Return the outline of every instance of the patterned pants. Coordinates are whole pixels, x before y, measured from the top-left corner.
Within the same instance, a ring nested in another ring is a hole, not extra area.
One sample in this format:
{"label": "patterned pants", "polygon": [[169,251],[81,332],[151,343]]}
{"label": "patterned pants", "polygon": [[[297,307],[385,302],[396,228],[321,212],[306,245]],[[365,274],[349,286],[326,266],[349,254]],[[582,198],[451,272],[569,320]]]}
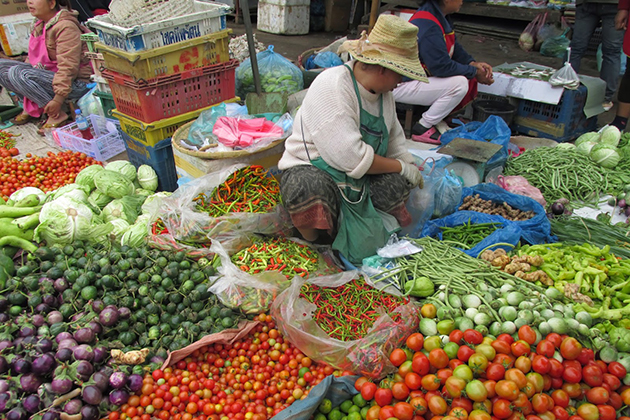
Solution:
{"label": "patterned pants", "polygon": [[[298,228],[311,228],[325,230],[332,236],[336,231],[341,199],[338,187],[329,174],[311,165],[303,165],[290,168],[283,171],[280,183],[283,204],[290,215],[293,223]],[[370,179],[370,197],[375,208],[394,216],[402,227],[411,224],[411,217],[405,206],[405,202],[409,196],[410,189],[405,179],[400,174],[383,174],[381,175],[367,175]]]}
{"label": "patterned pants", "polygon": [[[55,97],[52,84],[55,73],[49,70],[35,68],[28,64],[13,60],[7,59],[0,59],[0,84],[8,90],[17,94],[21,99],[25,97],[36,103],[42,108]],[[73,80],[72,89],[67,99],[79,99],[89,90],[85,82],[78,80]]]}

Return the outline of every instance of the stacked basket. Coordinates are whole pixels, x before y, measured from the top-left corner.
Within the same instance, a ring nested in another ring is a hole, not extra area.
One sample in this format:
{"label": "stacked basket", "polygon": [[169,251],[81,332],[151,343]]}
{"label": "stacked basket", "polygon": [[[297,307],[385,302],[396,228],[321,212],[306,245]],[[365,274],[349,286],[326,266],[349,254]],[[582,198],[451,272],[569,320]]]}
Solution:
{"label": "stacked basket", "polygon": [[177,179],[171,144],[171,136],[182,125],[197,118],[202,111],[222,102],[235,100],[235,71],[239,61],[230,60],[228,47],[230,30],[226,29],[225,16],[228,10],[224,5],[200,1],[194,1],[195,12],[162,21],[125,28],[114,25],[107,16],[90,19],[87,24],[95,29],[101,41],[94,45],[104,60],[100,73],[108,83],[115,106],[113,115],[120,120],[129,160],[136,166],[147,164],[153,167],[158,175],[160,190],[172,191],[177,188]]}

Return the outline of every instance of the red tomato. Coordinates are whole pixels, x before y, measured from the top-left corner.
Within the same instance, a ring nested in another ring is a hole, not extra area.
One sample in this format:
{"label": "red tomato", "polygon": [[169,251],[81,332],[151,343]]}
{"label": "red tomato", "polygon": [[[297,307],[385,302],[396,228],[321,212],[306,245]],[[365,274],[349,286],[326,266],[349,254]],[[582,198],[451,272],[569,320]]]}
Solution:
{"label": "red tomato", "polygon": [[586,393],[586,397],[588,401],[594,404],[598,405],[607,403],[610,397],[609,391],[602,387],[596,387],[589,389]]}
{"label": "red tomato", "polygon": [[403,362],[407,360],[407,355],[402,349],[398,348],[391,352],[389,359],[391,363],[396,367],[400,366]]}
{"label": "red tomato", "polygon": [[613,362],[608,365],[608,373],[609,373],[615,376],[620,379],[621,379],[626,376],[627,372],[626,369],[621,363],[617,362]]}
{"label": "red tomato", "polygon": [[563,375],[562,377],[565,382],[572,383],[579,383],[582,379],[582,372],[580,369],[573,367],[569,367],[564,369]]}
{"label": "red tomato", "polygon": [[429,356],[429,360],[431,365],[438,369],[446,368],[444,367],[448,366],[449,358],[445,351],[441,348],[437,348],[430,351]]}
{"label": "red tomato", "polygon": [[582,372],[583,381],[591,387],[601,386],[603,382],[603,373],[600,368],[597,364],[590,364],[583,367]]}
{"label": "red tomato", "polygon": [[396,382],[392,387],[391,391],[393,396],[396,400],[404,400],[409,396],[410,390],[405,383],[401,382]]}
{"label": "red tomato", "polygon": [[513,413],[513,408],[511,402],[502,398],[497,399],[499,400],[494,401],[492,409],[492,414],[500,419],[506,419]]}
{"label": "red tomato", "polygon": [[610,398],[608,402],[609,405],[613,406],[616,409],[614,410],[618,410],[623,406],[623,402],[621,396],[616,392],[612,391],[611,393],[610,391]]}
{"label": "red tomato", "polygon": [[602,420],[615,420],[616,418],[616,412],[615,408],[609,405],[600,405],[596,408],[598,408],[599,414],[599,419]]}
{"label": "red tomato", "polygon": [[550,371],[551,367],[551,365],[548,358],[544,356],[539,355],[535,355],[533,358],[532,363],[532,369],[536,372],[542,374],[546,374]]}
{"label": "red tomato", "polygon": [[488,367],[486,369],[486,377],[490,380],[498,381],[504,378],[506,370],[504,366],[498,363],[489,363]]}
{"label": "red tomato", "polygon": [[394,409],[391,405],[386,405],[381,407],[379,414],[379,419],[382,420],[387,420],[390,418],[395,417]]}
{"label": "red tomato", "polygon": [[532,345],[536,342],[537,336],[536,338],[536,333],[531,327],[527,325],[524,325],[519,328],[518,333],[519,340],[522,340],[526,342],[530,345]]}
{"label": "red tomato", "polygon": [[394,412],[394,416],[400,420],[411,420],[414,415],[414,410],[411,404],[404,402],[398,402],[393,406]]}
{"label": "red tomato", "polygon": [[575,360],[579,355],[582,349],[582,345],[573,337],[567,337],[560,343],[560,353],[564,359],[569,360]]}
{"label": "red tomato", "polygon": [[553,344],[555,348],[559,348],[563,340],[562,336],[556,333],[549,333],[545,339],[549,341]]}
{"label": "red tomato", "polygon": [[505,334],[500,334],[497,338],[497,340],[503,341],[511,345],[515,340],[514,339],[511,335],[507,334],[503,333]]}
{"label": "red tomato", "polygon": [[510,345],[507,341],[503,340],[497,340],[499,339],[492,341],[491,345],[498,354],[504,354],[508,355],[511,354],[511,349]]}
{"label": "red tomato", "polygon": [[360,392],[362,388],[363,385],[367,382],[369,382],[369,378],[365,377],[366,376],[361,376],[355,381],[354,386],[356,390]]}
{"label": "red tomato", "polygon": [[377,404],[381,407],[387,406],[387,405],[391,404],[393,398],[393,394],[391,389],[387,388],[378,388],[375,393],[374,398]]}
{"label": "red tomato", "polygon": [[565,408],[559,406],[555,406],[551,411],[553,413],[557,420],[568,420],[570,416]]}
{"label": "red tomato", "polygon": [[419,333],[413,333],[407,338],[406,342],[406,346],[411,350],[415,352],[420,351],[421,351],[423,347],[424,339],[423,335]]}
{"label": "red tomato", "polygon": [[460,330],[458,329],[454,329],[449,335],[449,342],[453,342],[459,345],[461,345],[464,337],[464,333]]}
{"label": "red tomato", "polygon": [[467,363],[470,357],[474,354],[475,354],[475,350],[474,350],[466,345],[463,345],[459,347],[457,354],[457,358],[462,361],[462,362]]}
{"label": "red tomato", "polygon": [[428,409],[428,404],[424,397],[417,397],[416,398],[412,398],[409,402],[414,410],[414,414],[417,415],[423,415],[427,413]]}
{"label": "red tomato", "polygon": [[406,386],[411,390],[416,390],[420,388],[421,388],[421,379],[422,379],[420,375],[414,372],[410,372],[404,377],[404,381]]}
{"label": "red tomato", "polygon": [[512,401],[516,399],[519,393],[519,389],[517,385],[512,381],[502,380],[497,382],[495,389],[497,395],[507,400]]}
{"label": "red tomato", "polygon": [[538,393],[533,396],[531,402],[532,402],[532,406],[535,412],[539,414],[544,413],[548,411],[548,405],[547,396],[546,394]]}
{"label": "red tomato", "polygon": [[448,406],[446,402],[443,397],[437,396],[433,396],[428,402],[428,407],[429,411],[435,415],[441,415],[447,412]]}
{"label": "red tomato", "polygon": [[621,382],[619,378],[616,376],[609,373],[604,373],[603,378],[603,384],[608,386],[612,391],[616,390],[621,386]]}
{"label": "red tomato", "polygon": [[419,352],[414,355],[412,362],[412,371],[416,373],[421,376],[425,375],[429,372],[430,368],[430,363],[428,357],[422,353]]}
{"label": "red tomato", "polygon": [[375,394],[378,388],[377,385],[371,382],[367,381],[368,382],[364,382],[363,386],[361,388],[360,392],[362,397],[367,401],[371,401],[375,396]]}
{"label": "red tomato", "polygon": [[523,340],[518,340],[511,344],[511,348],[512,354],[516,357],[529,354],[530,350],[531,350],[530,345],[529,343]]}
{"label": "red tomato", "polygon": [[594,361],[595,359],[594,351],[592,349],[586,348],[582,348],[577,358],[577,359],[582,365],[586,365],[589,361]]}
{"label": "red tomato", "polygon": [[550,341],[546,339],[544,339],[539,342],[536,348],[536,352],[540,355],[550,358],[554,355],[555,349],[555,348],[554,344]]}
{"label": "red tomato", "polygon": [[556,359],[550,357],[549,361],[550,365],[549,376],[556,378],[560,378],[562,377],[564,372],[564,368],[563,364]]}
{"label": "red tomato", "polygon": [[465,331],[463,337],[465,342],[476,345],[481,344],[483,341],[483,335],[478,331],[471,329],[469,329]]}
{"label": "red tomato", "polygon": [[565,408],[569,405],[570,399],[570,398],[566,391],[565,391],[561,389],[555,389],[551,394],[552,399],[553,399],[555,404],[558,406]]}

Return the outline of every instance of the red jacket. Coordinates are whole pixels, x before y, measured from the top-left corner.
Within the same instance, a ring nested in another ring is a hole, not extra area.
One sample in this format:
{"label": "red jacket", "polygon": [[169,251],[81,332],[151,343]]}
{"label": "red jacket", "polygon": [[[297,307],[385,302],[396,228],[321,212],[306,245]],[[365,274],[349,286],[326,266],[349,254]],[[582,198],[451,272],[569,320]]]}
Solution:
{"label": "red jacket", "polygon": [[[630,31],[626,30],[624,37],[623,46],[623,52],[628,56],[630,56]],[[630,0],[619,0],[618,6],[618,10],[625,10],[630,11]]]}

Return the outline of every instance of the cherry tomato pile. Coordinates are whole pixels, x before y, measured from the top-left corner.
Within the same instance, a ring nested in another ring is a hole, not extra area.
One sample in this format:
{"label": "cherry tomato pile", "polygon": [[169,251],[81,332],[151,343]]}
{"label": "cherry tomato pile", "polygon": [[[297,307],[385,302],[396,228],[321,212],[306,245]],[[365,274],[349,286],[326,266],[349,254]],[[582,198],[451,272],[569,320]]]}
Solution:
{"label": "cherry tomato pile", "polygon": [[261,322],[249,336],[230,345],[212,345],[199,349],[186,358],[163,370],[156,370],[146,375],[141,390],[117,410],[110,413],[109,420],[148,420],[152,419],[169,420],[267,420],[297,400],[304,398],[311,388],[327,376],[336,372],[331,367],[314,363],[310,358],[306,357],[294,346],[283,339],[269,315],[260,314],[256,319]]}
{"label": "cherry tomato pile", "polygon": [[[399,368],[394,376],[383,380],[377,385],[364,377],[357,379],[355,386],[365,400],[376,402],[366,414],[366,420],[505,420],[616,420],[618,409],[630,404],[630,387],[622,387],[621,379],[626,375],[626,369],[618,362],[607,363],[596,359],[592,350],[585,348],[574,338],[553,333],[536,344],[536,333],[527,325],[518,330],[518,340],[505,333],[493,340],[474,330],[452,331],[446,344],[437,336],[424,338],[419,332],[408,337],[405,349],[395,349],[390,356],[391,362]],[[618,417],[622,420],[630,420],[630,417]]]}
{"label": "cherry tomato pile", "polygon": [[21,188],[29,186],[36,187],[46,192],[54,190],[62,186],[73,182],[78,173],[87,166],[98,163],[95,159],[88,157],[84,154],[70,151],[63,151],[56,154],[50,150],[46,157],[33,157],[30,153],[26,155],[27,159],[21,161],[12,157],[9,150],[9,155],[0,155],[0,193],[6,202],[9,195]]}

